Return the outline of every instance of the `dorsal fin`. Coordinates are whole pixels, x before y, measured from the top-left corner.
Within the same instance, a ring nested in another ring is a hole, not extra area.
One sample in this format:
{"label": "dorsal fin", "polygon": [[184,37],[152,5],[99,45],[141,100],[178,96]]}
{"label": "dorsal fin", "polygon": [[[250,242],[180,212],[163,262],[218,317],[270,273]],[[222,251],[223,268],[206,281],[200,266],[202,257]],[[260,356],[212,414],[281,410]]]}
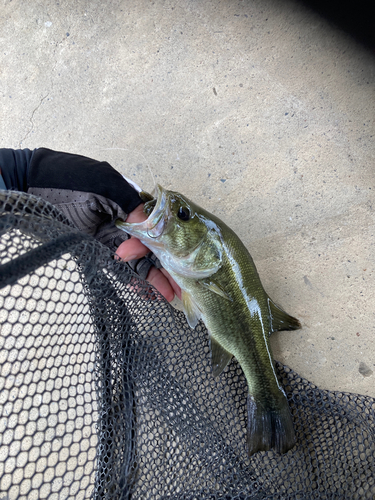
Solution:
{"label": "dorsal fin", "polygon": [[220,375],[231,360],[233,355],[226,350],[210,335],[210,339],[211,357],[213,373],[214,377],[218,377]]}
{"label": "dorsal fin", "polygon": [[268,303],[270,314],[271,329],[270,334],[276,331],[289,330],[295,330],[301,328],[301,325],[298,319],[295,318],[286,313],[281,307],[277,305],[268,297]]}

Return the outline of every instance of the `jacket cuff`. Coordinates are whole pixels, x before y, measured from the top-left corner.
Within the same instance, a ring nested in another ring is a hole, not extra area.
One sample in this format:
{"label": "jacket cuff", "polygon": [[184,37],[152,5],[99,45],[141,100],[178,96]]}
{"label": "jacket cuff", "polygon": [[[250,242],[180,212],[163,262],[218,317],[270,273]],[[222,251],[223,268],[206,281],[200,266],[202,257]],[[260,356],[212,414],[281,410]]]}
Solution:
{"label": "jacket cuff", "polygon": [[20,191],[27,191],[27,179],[28,169],[35,150],[33,151],[29,149],[21,149],[17,150],[5,148],[0,148],[0,164],[1,176],[5,185],[5,189]]}
{"label": "jacket cuff", "polygon": [[83,156],[63,152],[59,152],[44,148],[39,148],[34,152],[28,173],[28,187],[60,189],[93,193],[100,195],[113,201],[119,205],[125,213],[129,213],[142,203],[142,201],[137,192],[123,177],[122,175],[106,162],[102,162]]}

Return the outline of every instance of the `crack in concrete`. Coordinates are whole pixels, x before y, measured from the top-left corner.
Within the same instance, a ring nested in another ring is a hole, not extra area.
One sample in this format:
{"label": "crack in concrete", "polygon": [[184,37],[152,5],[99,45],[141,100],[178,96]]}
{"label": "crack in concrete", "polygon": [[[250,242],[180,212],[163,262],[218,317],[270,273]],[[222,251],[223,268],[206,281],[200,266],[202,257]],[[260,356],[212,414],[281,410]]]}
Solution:
{"label": "crack in concrete", "polygon": [[50,75],[50,89],[40,100],[39,104],[33,110],[29,119],[30,123],[30,127],[23,138],[19,142],[18,147],[22,149],[22,144],[32,132],[34,128],[34,123],[33,119],[35,114],[41,106],[43,102],[54,90],[54,80],[53,75],[58,63],[56,55],[57,47],[63,42],[57,42],[53,50],[52,55],[52,59],[54,62]]}
{"label": "crack in concrete", "polygon": [[25,135],[19,142],[18,148],[22,148],[22,144],[27,138],[30,135],[34,128],[34,124],[33,119],[35,114],[42,104],[45,99],[47,98],[50,93],[51,92],[47,92],[47,94],[41,98],[40,102],[39,103],[34,109],[29,120],[31,125],[29,129]]}

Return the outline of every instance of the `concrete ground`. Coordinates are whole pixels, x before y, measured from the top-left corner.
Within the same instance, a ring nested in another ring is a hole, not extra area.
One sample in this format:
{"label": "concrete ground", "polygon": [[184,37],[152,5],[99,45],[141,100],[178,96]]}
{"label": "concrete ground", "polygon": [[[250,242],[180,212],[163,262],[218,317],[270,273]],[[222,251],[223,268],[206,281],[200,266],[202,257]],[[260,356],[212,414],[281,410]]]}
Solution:
{"label": "concrete ground", "polygon": [[302,331],[274,334],[273,342],[274,356],[322,388],[375,395],[375,382],[374,182],[375,55],[298,2],[274,0],[182,0],[32,1],[27,2],[3,0],[0,11],[0,54],[1,146],[14,148],[43,146],[107,160],[146,189],[152,189],[153,181],[148,165],[161,185],[180,191],[223,219],[237,232],[252,253],[265,287],[271,297],[303,322]]}

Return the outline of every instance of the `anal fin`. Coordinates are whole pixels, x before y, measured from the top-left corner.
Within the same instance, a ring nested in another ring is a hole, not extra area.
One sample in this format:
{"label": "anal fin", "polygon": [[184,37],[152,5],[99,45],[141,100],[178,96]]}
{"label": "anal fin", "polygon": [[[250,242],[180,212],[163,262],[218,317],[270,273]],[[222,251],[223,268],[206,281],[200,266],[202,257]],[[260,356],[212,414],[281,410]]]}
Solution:
{"label": "anal fin", "polygon": [[223,371],[227,365],[228,365],[232,358],[232,354],[225,350],[210,334],[210,339],[211,357],[213,373],[214,377],[218,377]]}

